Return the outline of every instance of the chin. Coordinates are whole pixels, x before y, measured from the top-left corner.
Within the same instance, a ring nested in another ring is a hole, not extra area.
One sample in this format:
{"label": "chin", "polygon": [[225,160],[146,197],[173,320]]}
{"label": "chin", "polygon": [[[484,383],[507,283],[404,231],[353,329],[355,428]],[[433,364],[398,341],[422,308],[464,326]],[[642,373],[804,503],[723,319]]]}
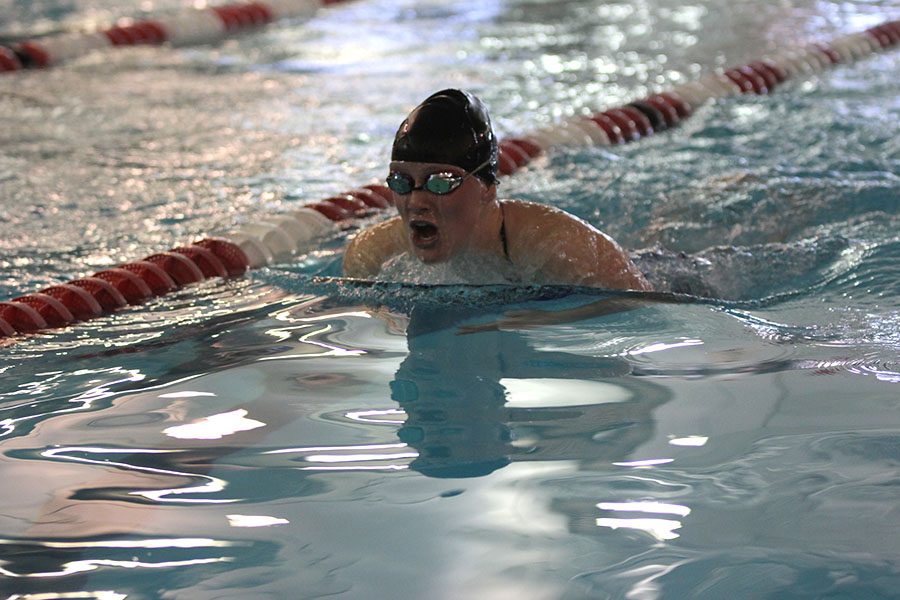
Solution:
{"label": "chin", "polygon": [[416,256],[423,264],[429,265],[438,264],[447,260],[447,257],[433,253],[429,252],[424,252],[416,251]]}
{"label": "chin", "polygon": [[448,261],[450,257],[444,249],[438,248],[429,248],[425,249],[419,248],[414,248],[414,254],[419,261],[427,265],[433,265]]}

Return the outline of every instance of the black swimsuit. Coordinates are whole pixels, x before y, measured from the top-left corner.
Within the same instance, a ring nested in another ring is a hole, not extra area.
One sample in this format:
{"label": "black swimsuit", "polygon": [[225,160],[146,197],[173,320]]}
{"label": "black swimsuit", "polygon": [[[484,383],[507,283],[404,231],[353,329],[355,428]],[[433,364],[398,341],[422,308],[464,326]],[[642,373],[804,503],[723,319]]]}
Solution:
{"label": "black swimsuit", "polygon": [[509,255],[508,248],[507,236],[505,226],[505,215],[503,210],[503,206],[502,202],[499,204],[501,212],[501,219],[500,238],[505,258],[508,262],[512,262]]}

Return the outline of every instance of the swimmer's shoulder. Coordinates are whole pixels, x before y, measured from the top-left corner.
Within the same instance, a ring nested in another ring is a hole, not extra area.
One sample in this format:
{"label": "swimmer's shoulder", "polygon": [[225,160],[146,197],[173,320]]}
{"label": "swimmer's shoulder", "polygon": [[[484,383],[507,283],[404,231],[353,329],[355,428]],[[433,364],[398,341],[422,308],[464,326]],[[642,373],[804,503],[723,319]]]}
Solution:
{"label": "swimmer's shoulder", "polygon": [[545,271],[547,266],[557,255],[570,255],[570,248],[579,248],[592,245],[593,228],[576,217],[560,209],[543,204],[520,200],[502,200],[504,226],[508,242],[509,257],[512,262],[528,271]]}
{"label": "swimmer's shoulder", "polygon": [[503,204],[506,227],[509,234],[509,252],[512,260],[526,268],[539,269],[549,281],[555,282],[625,289],[649,289],[648,284],[621,247],[610,237],[582,219],[563,210],[542,204],[518,200],[504,200]]}
{"label": "swimmer's shoulder", "polygon": [[561,209],[544,204],[520,200],[502,200],[505,226],[510,239],[511,251],[519,249],[529,252],[549,243],[554,246],[585,243],[597,235],[604,236],[601,232],[585,221]]}
{"label": "swimmer's shoulder", "polygon": [[359,232],[349,244],[344,255],[343,266],[344,274],[349,277],[366,278],[374,277],[379,273],[384,262],[405,250],[405,239],[403,235],[402,222],[398,215],[374,225]]}

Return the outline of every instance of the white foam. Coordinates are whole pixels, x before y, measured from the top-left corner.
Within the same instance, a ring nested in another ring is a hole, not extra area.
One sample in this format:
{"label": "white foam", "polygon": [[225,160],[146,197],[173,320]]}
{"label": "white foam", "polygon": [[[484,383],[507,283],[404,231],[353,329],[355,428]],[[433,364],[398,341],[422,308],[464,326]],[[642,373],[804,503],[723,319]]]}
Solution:
{"label": "white foam", "polygon": [[410,254],[404,253],[386,261],[376,279],[382,281],[399,282],[432,285],[474,284],[484,285],[501,284],[523,284],[534,283],[534,273],[525,273],[515,269],[505,259],[497,257],[472,257],[467,255],[455,257],[450,260],[435,264],[425,264]]}

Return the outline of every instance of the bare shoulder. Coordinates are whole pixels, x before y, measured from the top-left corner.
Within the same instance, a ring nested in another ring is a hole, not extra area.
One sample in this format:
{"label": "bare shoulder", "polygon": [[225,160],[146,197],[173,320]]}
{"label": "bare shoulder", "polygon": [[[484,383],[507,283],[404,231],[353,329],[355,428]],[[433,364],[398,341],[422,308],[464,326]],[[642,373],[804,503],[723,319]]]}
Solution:
{"label": "bare shoulder", "polygon": [[508,233],[511,259],[527,268],[538,270],[549,281],[556,283],[565,283],[622,289],[649,290],[649,285],[624,251],[615,240],[587,222],[561,209],[537,203],[515,200],[506,200],[503,204]]}
{"label": "bare shoulder", "polygon": [[532,233],[538,232],[542,230],[555,230],[562,228],[569,233],[578,232],[584,235],[601,232],[585,221],[561,209],[543,204],[528,201],[516,200],[503,200],[504,216],[510,225]]}
{"label": "bare shoulder", "polygon": [[366,278],[375,276],[379,273],[384,262],[403,251],[404,238],[402,232],[402,225],[399,215],[374,225],[359,232],[349,244],[344,255],[343,270],[345,275],[351,277]]}
{"label": "bare shoulder", "polygon": [[589,249],[599,243],[617,246],[612,239],[587,222],[561,209],[539,203],[517,200],[504,200],[503,204],[504,216],[512,251],[522,250],[526,255],[538,249],[549,251],[561,252],[573,249]]}

